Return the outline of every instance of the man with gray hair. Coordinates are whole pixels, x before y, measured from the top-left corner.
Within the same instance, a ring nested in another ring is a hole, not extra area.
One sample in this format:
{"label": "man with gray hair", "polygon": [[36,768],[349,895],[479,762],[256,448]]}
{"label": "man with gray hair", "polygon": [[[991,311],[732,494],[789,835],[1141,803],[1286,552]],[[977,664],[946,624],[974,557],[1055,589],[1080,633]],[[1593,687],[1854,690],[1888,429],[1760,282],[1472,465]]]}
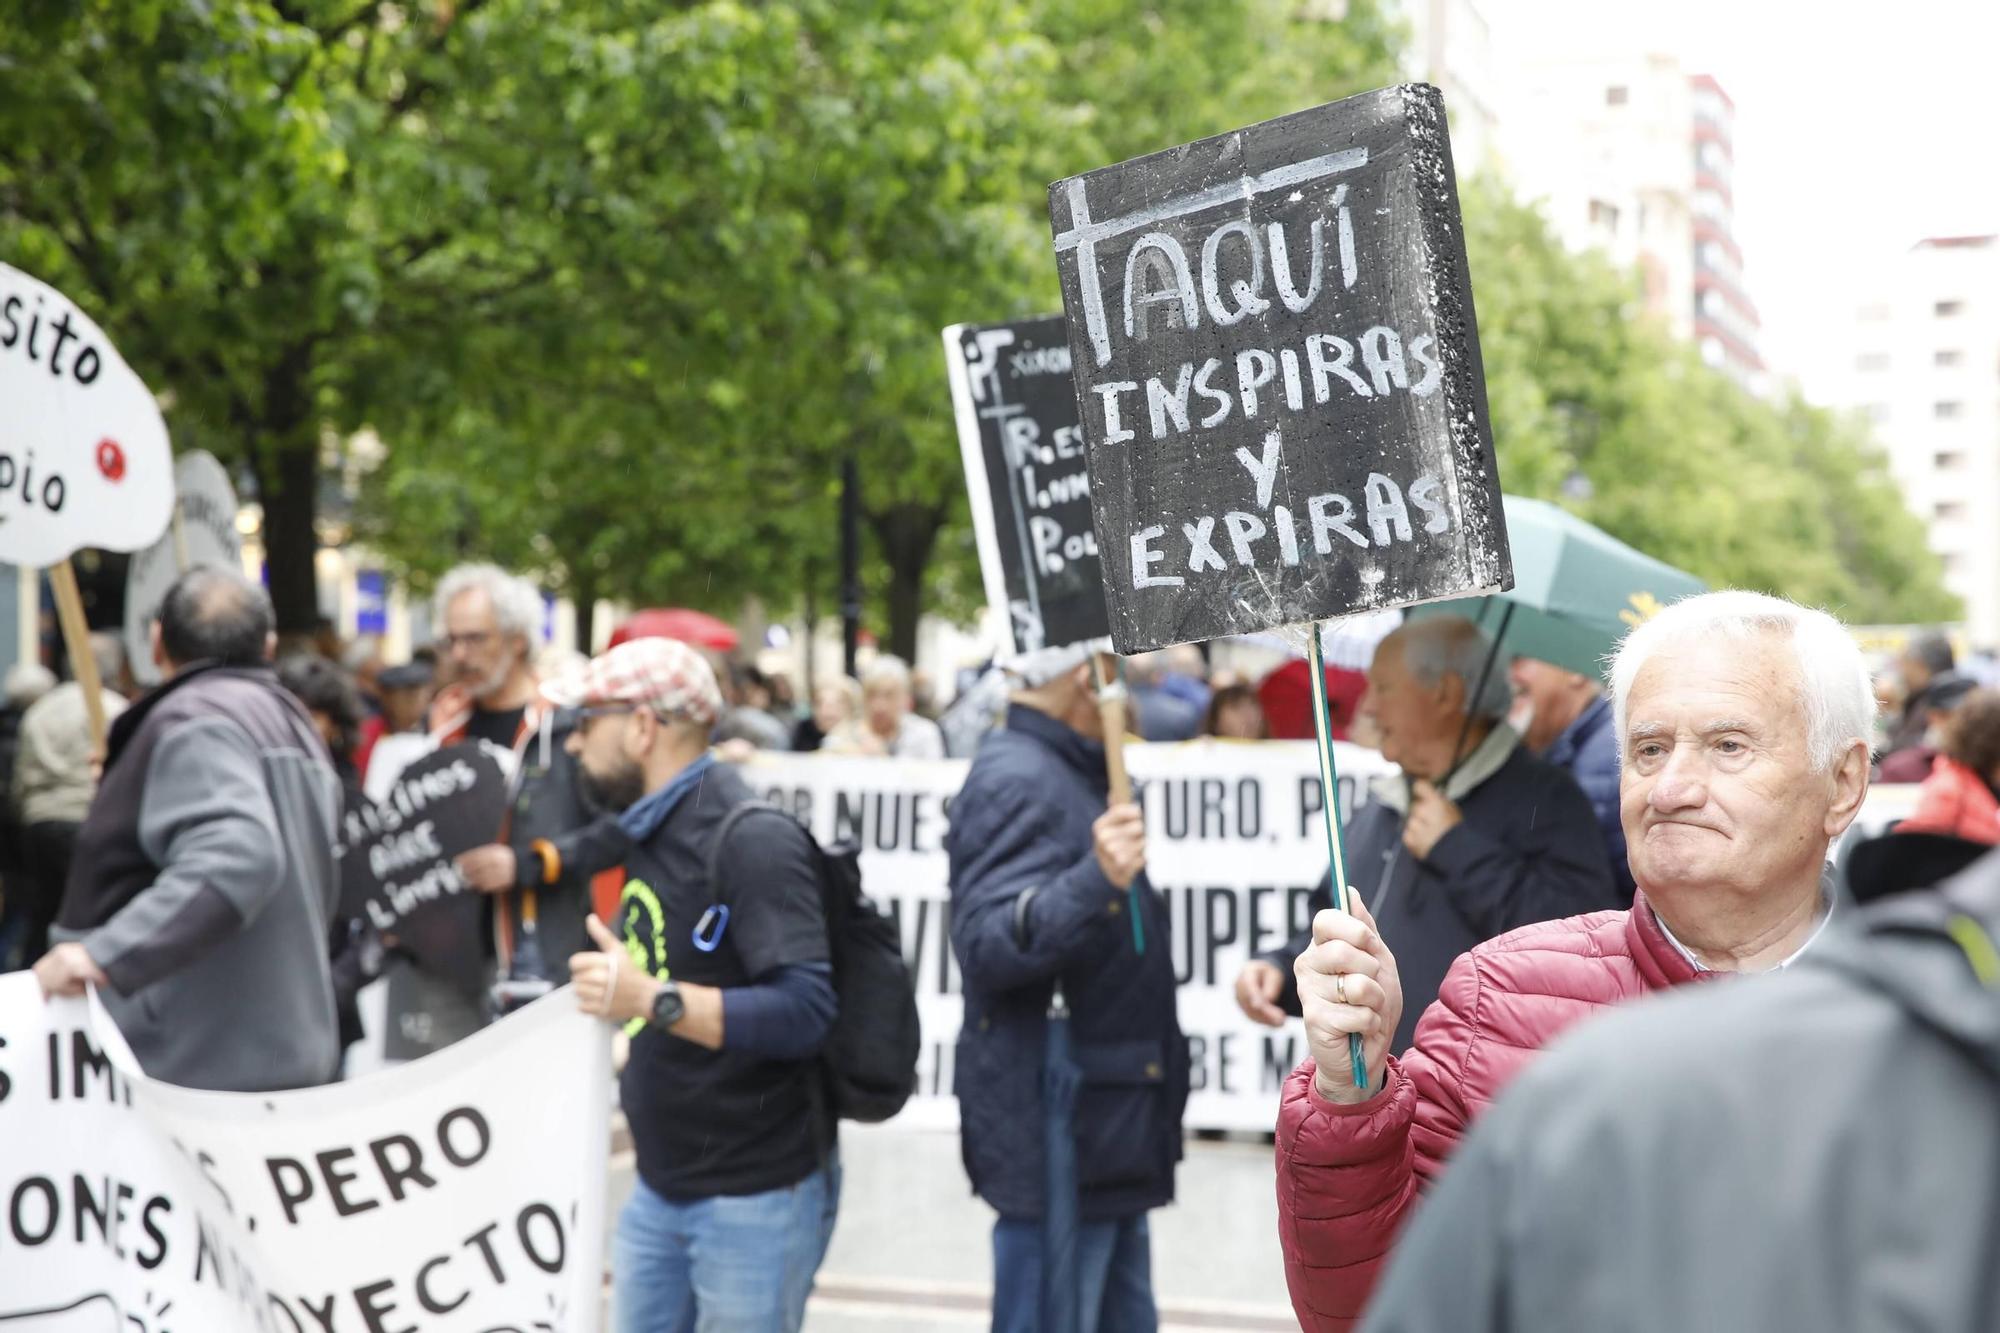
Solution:
{"label": "man with gray hair", "polygon": [[279,683],[268,662],[276,641],[271,603],[263,590],[234,570],[196,566],[169,587],[153,629],[153,654],[165,681],[120,717],[109,733],[102,783],[81,829],[50,952],[34,968],[45,994],[74,995],[93,983],[146,1074],[176,1085],[210,1090],[271,1091],[324,1084],[336,1076],[340,1051],[327,941],[338,889],[334,849],[341,796],[326,747],[303,707]]}
{"label": "man with gray hair", "polygon": [[[1814,945],[1834,908],[1825,854],[1859,812],[1867,786],[1875,698],[1857,646],[1836,620],[1779,599],[1744,591],[1685,598],[1627,635],[1612,669],[1615,724],[1621,747],[1621,808],[1636,891],[1630,907],[1529,926],[1476,947],[1455,961],[1404,1054],[1390,1054],[1406,1008],[1400,941],[1367,912],[1321,911],[1296,969],[1311,1057],[1286,1082],[1278,1128],[1280,1234],[1295,1312],[1308,1332],[1349,1328],[1362,1311],[1402,1224],[1477,1116],[1559,1033],[1601,1009],[1688,982],[1783,968]],[[1349,1035],[1363,1037],[1365,1086],[1350,1073]]]}
{"label": "man with gray hair", "polygon": [[[1380,642],[1371,665],[1365,709],[1376,720],[1383,755],[1403,770],[1374,782],[1369,800],[1349,820],[1344,842],[1351,881],[1396,951],[1404,993],[1412,998],[1389,1049],[1403,1051],[1454,959],[1484,941],[1530,923],[1618,906],[1612,874],[1589,802],[1568,772],[1532,756],[1504,721],[1512,696],[1504,669],[1490,668],[1490,639],[1461,616],[1438,616],[1410,621]],[[1237,982],[1237,1001],[1249,1018],[1275,1026],[1300,1009],[1292,962],[1313,943],[1310,926],[1278,949],[1248,962]],[[1314,892],[1314,911],[1331,906],[1331,876]]]}

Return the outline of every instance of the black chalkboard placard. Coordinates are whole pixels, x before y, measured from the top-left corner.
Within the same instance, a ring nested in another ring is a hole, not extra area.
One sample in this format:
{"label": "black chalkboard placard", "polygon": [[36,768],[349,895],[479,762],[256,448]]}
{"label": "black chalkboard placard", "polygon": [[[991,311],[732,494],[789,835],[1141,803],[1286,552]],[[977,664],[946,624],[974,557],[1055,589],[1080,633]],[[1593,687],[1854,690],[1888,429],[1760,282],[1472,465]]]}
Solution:
{"label": "black chalkboard placard", "polygon": [[1012,655],[1108,638],[1109,630],[1067,329],[1062,315],[1002,324],[952,326],[942,334],[988,603],[1005,619]]}
{"label": "black chalkboard placard", "polygon": [[498,762],[476,741],[442,748],[406,766],[380,803],[365,802],[345,812],[338,853],[345,910],[363,912],[377,931],[393,936],[432,971],[455,981],[470,995],[480,987],[482,964],[478,943],[485,909],[479,894],[471,893],[453,861],[459,854],[493,842],[501,829],[508,803],[507,780]]}
{"label": "black chalkboard placard", "polygon": [[1512,578],[1443,103],[1430,85],[1395,86],[1055,182],[1049,198],[1113,642],[1121,653],[1511,587]]}

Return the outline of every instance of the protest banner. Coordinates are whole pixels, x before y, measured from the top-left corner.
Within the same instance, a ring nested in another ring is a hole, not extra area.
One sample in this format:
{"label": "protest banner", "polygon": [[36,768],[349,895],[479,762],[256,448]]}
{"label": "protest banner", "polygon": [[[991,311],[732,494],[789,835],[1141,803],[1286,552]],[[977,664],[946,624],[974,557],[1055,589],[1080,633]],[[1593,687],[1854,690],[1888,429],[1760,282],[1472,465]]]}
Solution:
{"label": "protest banner", "polygon": [[[578,1010],[566,990],[424,1061],[327,1088],[268,1094],[199,1093],[146,1080],[95,999],[44,1001],[33,975],[0,975],[0,1331],[27,1333],[405,1333],[587,1333],[601,1324],[610,1091],[608,1028]],[[521,1070],[532,1070],[535,1095],[527,1095]]]}
{"label": "protest banner", "polygon": [[[1280,1078],[1306,1051],[1297,1023],[1275,1032],[1244,1019],[1232,1000],[1235,975],[1252,952],[1274,948],[1308,919],[1305,902],[1326,868],[1312,747],[1302,742],[1202,741],[1167,745],[1131,744],[1131,773],[1146,811],[1152,882],[1169,900],[1180,1015],[1194,1055],[1195,1084],[1186,1122],[1190,1128],[1269,1130],[1275,1121]],[[953,1051],[962,1016],[961,979],[950,945],[948,861],[944,846],[950,806],[968,770],[967,760],[884,762],[878,759],[761,754],[742,771],[755,790],[801,819],[823,843],[850,836],[860,845],[865,886],[897,921],[917,986],[924,1034],[919,1090],[895,1124],[940,1129],[957,1125],[952,1090]],[[1370,775],[1391,770],[1372,750],[1343,746],[1343,801],[1352,802]]]}
{"label": "protest banner", "polygon": [[[1146,812],[1150,879],[1168,901],[1180,1021],[1190,1046],[1193,1087],[1184,1122],[1187,1128],[1266,1132],[1274,1128],[1282,1080],[1308,1052],[1299,1021],[1271,1030],[1245,1018],[1234,1003],[1234,979],[1249,956],[1279,947],[1292,931],[1309,923],[1306,900],[1327,869],[1315,745],[1307,741],[1204,741],[1129,746],[1132,773]],[[860,843],[865,888],[897,921],[918,991],[923,1040],[918,1093],[892,1125],[949,1130],[958,1124],[952,1085],[953,1053],[962,1017],[961,978],[951,950],[946,836],[950,808],[970,764],[964,760],[921,762],[809,755],[761,754],[742,771],[754,790],[798,816],[824,844],[844,835]],[[1368,748],[1338,743],[1340,807],[1349,813],[1366,802],[1377,777],[1401,781],[1399,770]],[[1915,788],[1874,788],[1855,826],[1872,833],[1910,812]]]}
{"label": "protest banner", "polygon": [[1049,192],[1113,643],[1123,653],[1509,587],[1511,576],[1444,111],[1436,89],[1414,84],[1373,92],[1060,181]]}
{"label": "protest banner", "polygon": [[464,942],[479,937],[485,907],[477,894],[470,893],[454,859],[462,853],[493,842],[501,829],[508,802],[508,781],[500,762],[482,742],[467,742],[434,750],[402,767],[380,797],[346,811],[338,847],[343,911],[365,915],[375,930],[394,936],[431,971],[458,982],[468,994],[479,990],[484,963]]}
{"label": "protest banner", "polygon": [[130,552],[154,542],[167,525],[172,500],[171,451],[163,419],[151,393],[93,321],[57,290],[4,263],[0,263],[0,444],[0,562],[48,567],[69,659],[83,690],[94,747],[102,750],[106,729],[99,681],[70,555],[83,546]]}
{"label": "protest banner", "polygon": [[131,558],[126,583],[124,638],[130,668],[141,686],[158,684],[161,676],[150,651],[150,628],[169,587],[182,572],[198,566],[241,571],[241,538],[236,525],[238,500],[225,468],[206,451],[189,451],[173,460],[174,500],[169,532]]}
{"label": "protest banner", "polygon": [[943,332],[947,366],[987,601],[1006,625],[1008,656],[1108,638],[1109,630],[1090,501],[1090,490],[1065,321],[1058,315],[1004,324],[952,326]]}

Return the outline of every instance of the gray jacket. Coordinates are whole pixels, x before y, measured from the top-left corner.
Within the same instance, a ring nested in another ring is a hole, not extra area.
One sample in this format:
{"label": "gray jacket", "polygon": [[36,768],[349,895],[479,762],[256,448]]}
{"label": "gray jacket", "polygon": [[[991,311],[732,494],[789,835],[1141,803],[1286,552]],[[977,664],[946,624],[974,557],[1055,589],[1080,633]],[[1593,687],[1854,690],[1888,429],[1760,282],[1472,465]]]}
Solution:
{"label": "gray jacket", "polygon": [[112,984],[102,997],[145,1072],[171,1084],[217,1090],[267,1091],[326,1083],[338,1073],[339,1042],[327,942],[338,886],[334,852],[340,788],[323,745],[303,711],[268,670],[199,666],[184,670],[124,714],[111,731],[103,782],[82,828],[54,939],[80,941]]}
{"label": "gray jacket", "polygon": [[1479,1124],[1403,1239],[1364,1327],[1370,1333],[1472,1333],[1533,1330],[1638,1333],[1921,1330],[1925,1333],[1989,1333],[2000,1324],[2000,853],[1993,854],[1939,887],[1849,913],[1789,970],[1644,1001],[1588,1023],[1526,1071]]}

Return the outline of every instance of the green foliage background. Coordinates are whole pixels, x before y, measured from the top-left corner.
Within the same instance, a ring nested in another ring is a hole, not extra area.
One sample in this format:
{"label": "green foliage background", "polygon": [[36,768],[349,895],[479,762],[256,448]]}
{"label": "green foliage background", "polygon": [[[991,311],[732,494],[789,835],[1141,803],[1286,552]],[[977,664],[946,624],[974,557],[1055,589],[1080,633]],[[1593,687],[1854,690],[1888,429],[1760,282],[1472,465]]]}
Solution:
{"label": "green foliage background", "polygon": [[[839,466],[852,456],[862,473],[872,622],[907,653],[921,609],[969,615],[979,586],[937,336],[941,327],[1059,309],[1044,210],[1048,180],[1397,80],[1398,32],[1371,0],[1312,5],[1284,0],[809,0],[768,4],[590,0],[22,0],[0,17],[0,254],[84,303],[167,402],[174,440],[249,468],[265,507],[273,591],[288,629],[311,624],[316,526],[339,518],[418,583],[475,554],[533,571],[553,592],[732,611],[752,593],[780,612],[833,592]],[[1864,621],[1947,617],[1957,609],[1865,433],[1812,407],[1749,398],[1643,319],[1629,278],[1561,248],[1538,216],[1485,181],[1466,187],[1467,235],[1505,487],[1562,501],[1631,543],[1717,583],[1774,589]]]}

